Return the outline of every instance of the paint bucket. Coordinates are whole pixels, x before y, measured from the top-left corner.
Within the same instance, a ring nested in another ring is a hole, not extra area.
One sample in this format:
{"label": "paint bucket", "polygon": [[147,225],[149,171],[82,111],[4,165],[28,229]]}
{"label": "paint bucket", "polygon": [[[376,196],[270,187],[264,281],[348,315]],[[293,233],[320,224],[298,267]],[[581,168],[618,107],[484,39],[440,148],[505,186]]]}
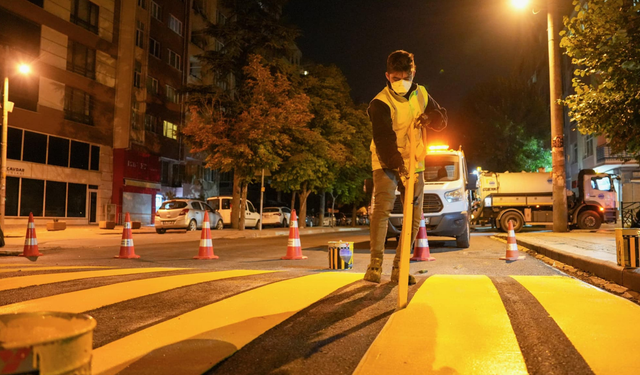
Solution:
{"label": "paint bucket", "polygon": [[91,316],[84,314],[78,314],[55,312],[35,312],[0,315],[0,370],[4,369],[3,374],[38,374],[42,375],[91,374],[92,337],[96,322]]}
{"label": "paint bucket", "polygon": [[330,241],[328,244],[329,265],[330,269],[353,269],[353,252],[354,242]]}

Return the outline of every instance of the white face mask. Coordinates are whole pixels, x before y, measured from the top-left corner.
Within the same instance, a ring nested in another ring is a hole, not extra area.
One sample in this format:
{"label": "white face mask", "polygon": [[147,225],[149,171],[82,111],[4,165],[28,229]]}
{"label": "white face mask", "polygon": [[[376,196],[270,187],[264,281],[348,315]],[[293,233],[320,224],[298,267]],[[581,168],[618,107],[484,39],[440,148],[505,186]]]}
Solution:
{"label": "white face mask", "polygon": [[411,87],[412,83],[412,80],[406,80],[402,79],[404,80],[399,80],[391,83],[392,88],[398,95],[403,96],[408,92]]}

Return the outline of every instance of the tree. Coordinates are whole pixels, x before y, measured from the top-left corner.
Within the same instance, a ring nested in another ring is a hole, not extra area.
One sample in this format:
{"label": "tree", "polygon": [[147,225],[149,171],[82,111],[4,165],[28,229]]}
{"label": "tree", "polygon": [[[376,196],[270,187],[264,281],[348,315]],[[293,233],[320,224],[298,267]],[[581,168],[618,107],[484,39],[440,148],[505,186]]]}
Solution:
{"label": "tree", "polygon": [[640,47],[640,5],[637,1],[625,0],[590,0],[588,1],[574,1],[576,13],[572,18],[564,17],[564,23],[567,30],[562,32],[561,47],[565,48],[565,54],[572,58],[572,63],[578,67],[574,70],[573,86],[575,94],[567,96],[563,102],[568,107],[570,116],[582,133],[590,133],[606,135],[613,153],[627,152],[636,155],[636,159],[640,162]]}
{"label": "tree", "polygon": [[470,146],[466,149],[468,158],[488,170],[499,172],[506,171],[536,171],[540,167],[551,167],[550,140],[550,121],[547,96],[543,87],[536,83],[527,80],[517,75],[512,75],[507,78],[500,78],[478,85],[464,100],[462,112],[469,131],[464,132],[465,144]]}
{"label": "tree", "polygon": [[[183,132],[194,152],[207,152],[207,166],[214,166],[224,172],[234,170],[234,200],[246,202],[247,184],[256,178],[256,173],[262,169],[277,170],[283,161],[291,157],[290,150],[294,141],[290,135],[305,127],[312,117],[308,109],[309,99],[306,95],[296,92],[282,73],[272,73],[269,65],[262,61],[260,56],[252,55],[248,64],[244,69],[245,87],[240,96],[243,110],[237,115],[226,112],[219,95],[200,95],[191,97],[190,116]],[[239,209],[239,203],[232,208],[237,214],[232,217],[234,228],[244,229],[244,209]]]}

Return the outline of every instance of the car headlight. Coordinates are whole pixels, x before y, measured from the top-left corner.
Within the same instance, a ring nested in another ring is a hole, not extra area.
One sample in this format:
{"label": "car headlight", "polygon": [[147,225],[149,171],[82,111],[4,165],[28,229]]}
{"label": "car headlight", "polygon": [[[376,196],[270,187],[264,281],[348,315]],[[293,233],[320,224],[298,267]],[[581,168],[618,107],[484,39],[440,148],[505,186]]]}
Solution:
{"label": "car headlight", "polygon": [[463,199],[464,195],[462,189],[458,189],[451,191],[447,192],[444,194],[445,198],[449,203],[461,201]]}

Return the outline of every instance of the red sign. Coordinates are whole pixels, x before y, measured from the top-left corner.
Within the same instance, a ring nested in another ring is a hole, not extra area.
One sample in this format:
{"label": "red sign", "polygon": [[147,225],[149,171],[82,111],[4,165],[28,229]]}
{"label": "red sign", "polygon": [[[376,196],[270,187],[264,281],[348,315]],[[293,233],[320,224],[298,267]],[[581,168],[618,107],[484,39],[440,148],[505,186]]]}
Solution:
{"label": "red sign", "polygon": [[[122,157],[123,175],[122,177],[127,178],[146,181],[156,182],[160,182],[160,162],[158,156],[139,152],[134,150],[126,150],[118,149],[114,151],[114,161],[118,159],[118,155]],[[120,155],[116,154],[124,153]]]}

